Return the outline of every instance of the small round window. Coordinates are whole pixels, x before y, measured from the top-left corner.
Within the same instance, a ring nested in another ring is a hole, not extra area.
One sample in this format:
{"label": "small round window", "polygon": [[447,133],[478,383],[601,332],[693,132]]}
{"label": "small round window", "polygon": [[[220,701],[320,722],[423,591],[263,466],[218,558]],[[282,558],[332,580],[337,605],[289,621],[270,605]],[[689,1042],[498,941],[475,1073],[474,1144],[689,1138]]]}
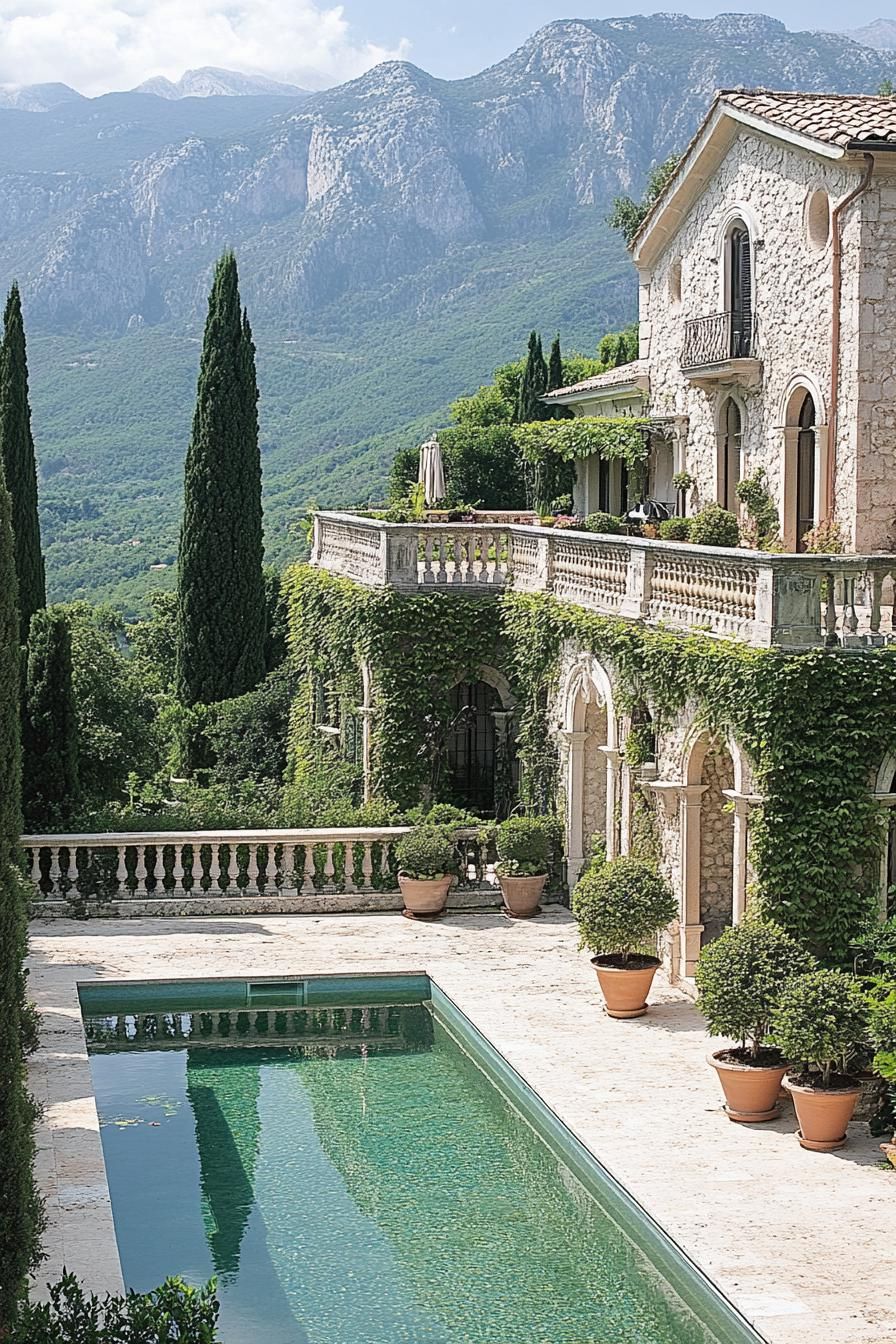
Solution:
{"label": "small round window", "polygon": [[810,247],[816,251],[822,251],[828,244],[831,226],[831,213],[829,197],[824,190],[818,189],[811,192],[807,198],[805,214],[807,236]]}
{"label": "small round window", "polygon": [[670,303],[673,307],[677,307],[681,304],[682,298],[682,263],[681,259],[677,259],[670,267],[668,283],[668,290]]}

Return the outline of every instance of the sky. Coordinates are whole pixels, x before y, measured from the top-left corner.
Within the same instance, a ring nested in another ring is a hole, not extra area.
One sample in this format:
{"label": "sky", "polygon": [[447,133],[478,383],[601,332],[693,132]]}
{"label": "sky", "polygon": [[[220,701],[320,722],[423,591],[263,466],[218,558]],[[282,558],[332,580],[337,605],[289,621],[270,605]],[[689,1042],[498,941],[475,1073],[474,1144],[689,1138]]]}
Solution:
{"label": "sky", "polygon": [[176,80],[186,68],[211,65],[265,74],[318,89],[356,76],[384,59],[409,59],[438,77],[453,78],[471,74],[503,58],[540,26],[554,19],[572,17],[602,18],[665,8],[703,18],[728,10],[772,12],[792,29],[857,27],[887,13],[877,0],[857,0],[845,10],[841,0],[791,0],[785,5],[754,5],[721,0],[714,4],[669,0],[643,6],[594,0],[403,0],[348,0],[337,6],[323,0],[0,0],[0,85],[63,81],[91,96],[115,89],[127,89],[158,73]]}

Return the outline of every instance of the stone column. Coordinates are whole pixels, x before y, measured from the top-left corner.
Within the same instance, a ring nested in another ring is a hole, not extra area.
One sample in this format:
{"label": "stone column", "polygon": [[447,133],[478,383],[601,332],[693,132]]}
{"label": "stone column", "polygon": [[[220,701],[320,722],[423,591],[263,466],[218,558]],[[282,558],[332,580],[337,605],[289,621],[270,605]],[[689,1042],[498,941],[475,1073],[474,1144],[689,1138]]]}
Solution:
{"label": "stone column", "polygon": [[[511,734],[510,727],[513,716],[512,711],[502,710],[493,710],[491,714],[495,727],[495,803],[498,816],[507,815],[513,804],[513,774],[511,750]],[[502,808],[502,803],[508,803],[508,808]]]}
{"label": "stone column", "polygon": [[701,946],[702,923],[700,917],[701,853],[701,823],[702,801],[707,785],[682,785],[679,790],[681,892],[679,974],[685,978],[693,977]]}
{"label": "stone column", "polygon": [[733,803],[733,870],[732,893],[732,922],[736,925],[743,919],[747,906],[747,890],[749,881],[748,860],[749,836],[749,821],[751,809],[763,800],[757,795],[743,794],[733,790],[723,790],[723,795]]}
{"label": "stone column", "polygon": [[597,748],[606,756],[606,812],[605,835],[607,858],[612,859],[617,857],[619,850],[617,823],[617,801],[619,790],[620,768],[621,755],[620,751],[607,745]]}
{"label": "stone column", "polygon": [[371,723],[375,710],[372,706],[365,705],[357,707],[356,711],[362,721],[362,758],[363,796],[364,802],[370,801],[372,794],[371,736]]}
{"label": "stone column", "polygon": [[571,890],[581,870],[584,856],[583,831],[584,751],[587,732],[562,731],[560,737],[566,748],[567,757],[566,768],[566,791],[567,867],[568,884]]}

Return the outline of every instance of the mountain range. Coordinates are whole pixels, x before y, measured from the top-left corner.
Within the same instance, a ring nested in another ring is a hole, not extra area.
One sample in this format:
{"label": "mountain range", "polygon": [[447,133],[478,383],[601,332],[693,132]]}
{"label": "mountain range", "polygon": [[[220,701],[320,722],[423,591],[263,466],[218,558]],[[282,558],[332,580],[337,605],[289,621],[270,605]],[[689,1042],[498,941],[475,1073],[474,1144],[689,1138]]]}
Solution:
{"label": "mountain range", "polygon": [[442,81],[407,63],[390,62],[330,91],[172,97],[144,91],[61,101],[40,113],[0,107],[0,280],[20,279],[28,323],[48,576],[55,597],[102,596],[135,611],[150,587],[169,582],[175,556],[182,462],[189,426],[206,291],[215,257],[234,245],[258,345],[268,554],[280,562],[291,552],[290,524],[311,494],[326,504],[361,502],[381,493],[392,450],[447,420],[447,402],[485,380],[494,365],[518,354],[532,325],[586,351],[636,314],[635,282],[623,246],[604,221],[614,194],[641,192],[649,167],[686,145],[716,88],[736,85],[869,92],[894,73],[896,58],[841,35],[791,32],[767,15],[723,15],[707,20],[661,15],[550,23],[504,61],[466,80]]}

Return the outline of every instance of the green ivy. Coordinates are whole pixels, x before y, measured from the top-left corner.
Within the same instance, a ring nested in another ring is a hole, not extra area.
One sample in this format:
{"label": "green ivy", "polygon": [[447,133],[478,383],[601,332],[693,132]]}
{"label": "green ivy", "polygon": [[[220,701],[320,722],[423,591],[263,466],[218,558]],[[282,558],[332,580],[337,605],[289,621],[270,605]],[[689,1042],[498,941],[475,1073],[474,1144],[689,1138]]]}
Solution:
{"label": "green ivy", "polygon": [[439,593],[403,597],[389,590],[369,589],[308,566],[296,566],[283,579],[290,602],[290,640],[301,686],[291,719],[288,778],[297,796],[318,800],[339,794],[339,762],[335,742],[319,732],[314,722],[315,696],[322,687],[332,724],[362,705],[361,664],[364,660],[373,669],[371,744],[374,794],[404,809],[442,797],[444,748],[450,721],[451,692],[458,679],[475,679],[480,665],[500,666],[503,660],[498,598]]}
{"label": "green ivy", "polygon": [[521,706],[518,753],[528,788],[557,760],[545,711],[558,683],[563,642],[591,652],[613,672],[618,709],[626,713],[642,702],[649,705],[658,734],[692,700],[707,731],[731,733],[751,759],[763,805],[754,809],[751,821],[751,856],[762,906],[781,924],[828,961],[846,961],[850,939],[877,907],[883,812],[873,797],[873,777],[886,751],[896,740],[896,650],[885,648],[854,654],[817,650],[796,654],[762,650],[700,634],[684,635],[593,614],[545,595],[508,594],[502,600],[504,628]]}
{"label": "green ivy", "polygon": [[[873,776],[887,750],[896,744],[896,650],[885,648],[851,652],[816,650],[795,654],[759,649],[697,633],[688,635],[594,614],[546,595],[506,594],[499,598],[475,598],[454,591],[408,596],[370,588],[300,565],[286,575],[291,641],[299,687],[290,727],[290,779],[297,797],[333,800],[360,786],[360,768],[343,760],[337,741],[315,730],[315,699],[324,696],[329,723],[340,723],[361,704],[360,662],[365,659],[373,670],[372,762],[374,795],[403,809],[440,796],[440,771],[453,684],[486,664],[504,671],[517,699],[517,750],[521,767],[520,800],[534,813],[555,810],[560,762],[549,715],[557,693],[563,644],[593,653],[612,673],[620,713],[647,705],[658,735],[691,703],[697,704],[701,727],[733,736],[753,762],[757,792],[765,798],[751,817],[751,857],[762,906],[782,925],[829,962],[847,961],[850,941],[876,907],[883,830],[881,809],[873,797]],[[654,847],[647,817],[638,826],[640,850]]]}

